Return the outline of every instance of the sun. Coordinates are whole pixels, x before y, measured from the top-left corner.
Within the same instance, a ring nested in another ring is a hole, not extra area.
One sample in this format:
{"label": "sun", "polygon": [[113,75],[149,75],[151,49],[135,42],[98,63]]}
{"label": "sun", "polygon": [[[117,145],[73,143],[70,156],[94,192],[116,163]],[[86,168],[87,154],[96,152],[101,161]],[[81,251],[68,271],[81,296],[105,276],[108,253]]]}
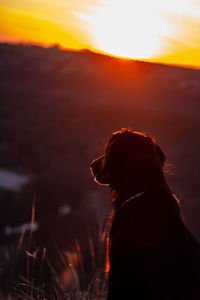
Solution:
{"label": "sun", "polygon": [[134,58],[152,58],[159,52],[163,42],[162,37],[169,33],[169,27],[162,17],[160,10],[161,6],[159,2],[155,0],[148,1],[146,0],[106,0],[102,6],[97,8],[96,15],[92,18],[90,17],[91,28],[95,44],[98,49],[104,52],[123,57]]}

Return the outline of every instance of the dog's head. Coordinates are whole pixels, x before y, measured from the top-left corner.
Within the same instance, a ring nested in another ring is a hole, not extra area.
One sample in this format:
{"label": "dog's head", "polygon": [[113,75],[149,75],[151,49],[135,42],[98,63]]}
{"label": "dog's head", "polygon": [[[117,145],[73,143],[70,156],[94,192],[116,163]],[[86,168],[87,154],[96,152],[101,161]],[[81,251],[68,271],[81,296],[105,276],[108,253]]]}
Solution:
{"label": "dog's head", "polygon": [[106,146],[105,154],[98,158],[92,161],[91,166],[90,164],[92,174],[95,180],[100,184],[108,185],[112,188],[117,190],[120,185],[125,182],[141,180],[145,180],[147,176],[153,176],[157,172],[163,172],[163,166],[166,159],[164,154],[160,147],[156,144],[153,138],[144,133],[137,132],[127,129],[123,129],[112,134],[112,135]]}

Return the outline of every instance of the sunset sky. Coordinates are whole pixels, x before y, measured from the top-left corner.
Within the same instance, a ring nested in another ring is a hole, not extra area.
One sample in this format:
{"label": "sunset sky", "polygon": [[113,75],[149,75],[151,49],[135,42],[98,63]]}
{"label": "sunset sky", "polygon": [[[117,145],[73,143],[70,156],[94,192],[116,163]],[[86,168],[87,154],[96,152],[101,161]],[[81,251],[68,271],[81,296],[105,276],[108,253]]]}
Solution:
{"label": "sunset sky", "polygon": [[65,48],[79,49],[86,48],[118,56],[139,59],[146,59],[168,63],[196,66],[200,68],[200,0],[107,0],[1,0],[0,7],[0,40],[3,42],[16,42],[35,43],[45,45],[58,44]]}

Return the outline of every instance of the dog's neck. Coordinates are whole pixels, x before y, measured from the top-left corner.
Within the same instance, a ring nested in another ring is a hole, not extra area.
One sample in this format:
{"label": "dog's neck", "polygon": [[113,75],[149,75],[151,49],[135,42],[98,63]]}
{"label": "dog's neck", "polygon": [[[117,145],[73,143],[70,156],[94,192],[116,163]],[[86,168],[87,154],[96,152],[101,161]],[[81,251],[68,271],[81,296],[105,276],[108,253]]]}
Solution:
{"label": "dog's neck", "polygon": [[133,201],[138,198],[144,195],[145,193],[146,192],[142,192],[138,193],[130,197],[123,202],[119,208],[120,209],[130,202]]}
{"label": "dog's neck", "polygon": [[111,195],[112,200],[115,211],[117,211],[123,207],[124,206],[129,202],[133,200],[139,200],[136,198],[138,198],[144,194],[146,193],[143,191],[142,191],[135,193],[129,194],[128,193],[121,195],[123,194],[119,194],[115,191],[113,191]]}
{"label": "dog's neck", "polygon": [[157,178],[154,177],[151,181],[151,179],[147,181],[146,180],[142,181],[143,180],[139,181],[136,180],[131,182],[127,182],[123,185],[118,186],[117,188],[113,188],[112,191],[111,196],[115,210],[120,208],[126,200],[134,196],[135,195],[145,192],[145,194],[157,192],[159,190],[161,190],[172,193],[171,192],[165,179],[164,174],[162,174],[164,175]]}

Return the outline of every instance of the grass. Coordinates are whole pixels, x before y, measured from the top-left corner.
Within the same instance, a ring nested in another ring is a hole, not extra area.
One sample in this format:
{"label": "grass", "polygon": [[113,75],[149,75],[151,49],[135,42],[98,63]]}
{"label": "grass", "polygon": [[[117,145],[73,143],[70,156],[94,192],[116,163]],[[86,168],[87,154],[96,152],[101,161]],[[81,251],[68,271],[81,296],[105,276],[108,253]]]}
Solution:
{"label": "grass", "polygon": [[105,255],[106,235],[107,227],[100,226],[98,246],[94,244],[94,240],[91,235],[88,227],[88,235],[90,262],[92,267],[90,271],[86,270],[84,260],[78,239],[75,239],[76,251],[72,252],[56,247],[56,252],[59,263],[55,263],[49,258],[47,249],[35,245],[34,240],[34,233],[32,229],[35,221],[35,198],[32,204],[32,213],[30,222],[31,228],[29,233],[23,231],[16,245],[12,245],[4,250],[4,265],[0,270],[0,276],[2,295],[0,295],[0,299],[16,300],[15,299],[31,300],[35,299],[40,300],[84,300],[88,299],[95,300],[102,300],[106,299],[107,284],[103,265],[98,262],[98,254],[101,253],[101,262],[105,260]]}

